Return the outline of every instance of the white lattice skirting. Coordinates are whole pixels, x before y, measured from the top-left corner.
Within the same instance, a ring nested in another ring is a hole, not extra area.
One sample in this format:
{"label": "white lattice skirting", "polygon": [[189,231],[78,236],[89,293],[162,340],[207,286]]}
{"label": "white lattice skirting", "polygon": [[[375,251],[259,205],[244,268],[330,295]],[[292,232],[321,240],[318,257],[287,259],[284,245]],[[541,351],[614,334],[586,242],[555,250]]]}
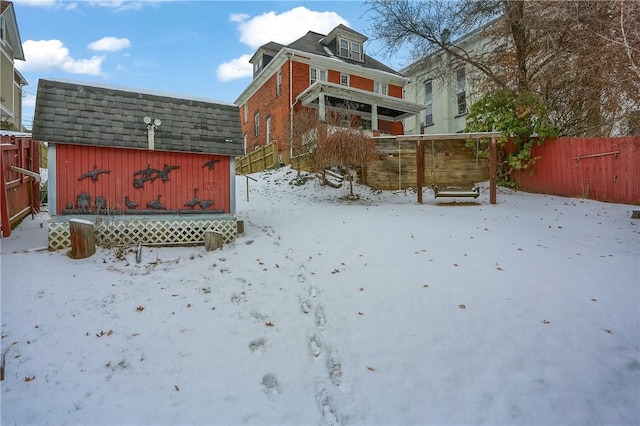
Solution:
{"label": "white lattice skirting", "polygon": [[72,218],[80,218],[94,222],[96,237],[96,243],[101,246],[107,247],[133,245],[140,243],[144,245],[187,245],[204,243],[204,230],[211,229],[222,234],[226,244],[234,241],[237,236],[237,219],[231,215],[219,215],[200,218],[168,216],[147,218],[119,216],[99,216],[76,215],[72,216],[56,216],[51,218],[48,227],[48,246],[50,250],[56,250],[71,246],[68,220]]}

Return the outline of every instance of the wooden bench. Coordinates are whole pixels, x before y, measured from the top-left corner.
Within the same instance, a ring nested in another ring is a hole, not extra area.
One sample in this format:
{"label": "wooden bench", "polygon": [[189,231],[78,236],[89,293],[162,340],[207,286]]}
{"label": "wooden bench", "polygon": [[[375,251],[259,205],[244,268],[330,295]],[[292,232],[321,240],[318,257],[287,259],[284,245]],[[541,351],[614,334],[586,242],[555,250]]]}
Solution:
{"label": "wooden bench", "polygon": [[435,198],[446,197],[471,197],[475,198],[479,197],[480,193],[480,188],[476,186],[473,190],[469,191],[449,190],[441,191],[435,186],[434,192]]}

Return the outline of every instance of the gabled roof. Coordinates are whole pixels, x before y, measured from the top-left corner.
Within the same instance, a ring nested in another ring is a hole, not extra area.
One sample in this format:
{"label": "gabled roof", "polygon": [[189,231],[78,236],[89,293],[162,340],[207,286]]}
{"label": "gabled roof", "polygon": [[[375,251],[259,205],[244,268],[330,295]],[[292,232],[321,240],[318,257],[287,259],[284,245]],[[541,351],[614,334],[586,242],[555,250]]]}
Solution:
{"label": "gabled roof", "polygon": [[325,38],[325,42],[328,43],[332,41],[340,35],[342,35],[352,39],[357,40],[364,43],[368,38],[365,36],[342,24],[340,24],[332,30]]}
{"label": "gabled roof", "polygon": [[144,149],[148,149],[147,126],[143,121],[144,117],[161,120],[161,124],[155,131],[154,150],[206,153],[225,155],[240,155],[244,153],[239,110],[235,105],[197,98],[182,97],[165,93],[122,88],[114,86],[98,86],[79,82],[44,80],[40,79],[38,85],[32,134],[35,140],[57,143]]}
{"label": "gabled roof", "polygon": [[366,37],[341,24],[329,33],[332,37],[311,31],[285,47],[303,52],[310,53],[339,60],[347,63],[354,64],[370,69],[382,71],[394,74],[399,74],[394,70],[371,57],[363,52],[364,62],[362,62],[338,56],[335,51],[332,51],[329,46],[330,42],[334,40],[338,34],[344,34],[349,33],[355,36],[360,41],[364,42]]}
{"label": "gabled roof", "polygon": [[24,52],[22,47],[22,43],[19,32],[15,13],[12,2],[4,0],[0,0],[0,13],[5,19],[7,32],[6,37],[13,50],[13,60],[25,60]]}

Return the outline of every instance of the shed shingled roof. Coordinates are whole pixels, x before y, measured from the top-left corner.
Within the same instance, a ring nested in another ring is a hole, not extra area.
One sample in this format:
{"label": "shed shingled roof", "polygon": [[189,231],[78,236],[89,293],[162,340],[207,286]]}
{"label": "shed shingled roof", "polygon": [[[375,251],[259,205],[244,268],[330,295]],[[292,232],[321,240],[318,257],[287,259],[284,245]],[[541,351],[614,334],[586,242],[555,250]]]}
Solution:
{"label": "shed shingled roof", "polygon": [[147,126],[142,120],[146,116],[161,120],[161,125],[156,129],[154,146],[157,150],[217,154],[222,155],[244,155],[240,116],[238,107],[232,104],[210,102],[200,99],[181,98],[176,96],[101,86],[96,86],[80,83],[40,79],[38,87],[32,135],[35,140],[56,143],[144,149],[148,149]]}

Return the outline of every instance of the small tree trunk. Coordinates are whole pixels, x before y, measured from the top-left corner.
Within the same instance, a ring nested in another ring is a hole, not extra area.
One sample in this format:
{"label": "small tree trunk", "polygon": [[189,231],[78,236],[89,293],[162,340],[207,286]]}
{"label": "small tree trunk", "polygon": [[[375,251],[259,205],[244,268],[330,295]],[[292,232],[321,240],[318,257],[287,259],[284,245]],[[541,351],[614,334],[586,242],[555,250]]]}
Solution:
{"label": "small tree trunk", "polygon": [[222,248],[223,244],[223,235],[217,232],[212,229],[207,229],[204,233],[204,242],[206,251],[210,251],[215,250],[219,248]]}
{"label": "small tree trunk", "polygon": [[95,231],[93,223],[89,221],[81,219],[70,219],[69,223],[71,243],[71,251],[69,252],[69,256],[74,259],[81,259],[89,257],[96,252],[95,235]]}

